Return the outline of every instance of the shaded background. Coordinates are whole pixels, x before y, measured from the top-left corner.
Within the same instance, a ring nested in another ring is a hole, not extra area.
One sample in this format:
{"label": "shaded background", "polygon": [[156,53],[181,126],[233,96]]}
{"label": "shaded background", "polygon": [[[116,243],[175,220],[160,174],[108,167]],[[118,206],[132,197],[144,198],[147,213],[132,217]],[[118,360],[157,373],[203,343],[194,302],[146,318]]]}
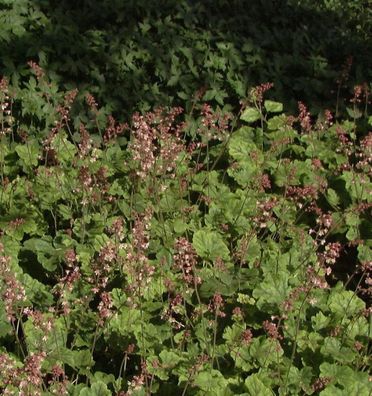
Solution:
{"label": "shaded background", "polygon": [[0,73],[12,78],[14,84],[22,84],[30,72],[26,61],[37,61],[63,89],[78,87],[82,92],[89,91],[106,107],[121,119],[138,110],[144,111],[160,104],[190,107],[197,91],[204,92],[203,100],[222,106],[228,105],[236,109],[251,87],[269,81],[275,83],[271,97],[286,103],[286,110],[295,111],[298,99],[304,102],[315,112],[325,107],[335,108],[337,91],[341,73],[348,58],[352,57],[352,65],[348,75],[341,83],[341,97],[350,97],[353,85],[371,81],[372,27],[371,1],[328,1],[326,6],[324,1],[258,0],[206,0],[202,1],[184,0],[146,1],[142,0],[82,0],[78,1],[32,0],[0,0]]}

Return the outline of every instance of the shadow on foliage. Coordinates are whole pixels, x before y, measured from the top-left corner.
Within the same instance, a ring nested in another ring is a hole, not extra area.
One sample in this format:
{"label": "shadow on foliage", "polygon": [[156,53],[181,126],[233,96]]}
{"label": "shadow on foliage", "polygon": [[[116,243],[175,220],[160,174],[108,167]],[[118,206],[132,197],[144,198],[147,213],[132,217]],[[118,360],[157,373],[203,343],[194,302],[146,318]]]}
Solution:
{"label": "shadow on foliage", "polygon": [[161,3],[151,1],[91,0],[70,1],[38,0],[21,0],[13,3],[0,1],[1,12],[0,17],[0,49],[3,56],[0,66],[0,73],[22,80],[28,73],[26,62],[31,59],[39,62],[63,88],[77,87],[81,90],[88,90],[96,96],[101,104],[105,104],[116,113],[127,115],[137,110],[146,110],[158,104],[171,105],[179,104],[189,106],[196,92],[201,89],[204,95],[203,99],[220,105],[229,104],[237,108],[240,99],[245,98],[250,87],[269,81],[274,82],[273,97],[286,103],[287,108],[295,110],[297,99],[306,102],[316,111],[325,106],[335,107],[337,82],[347,57],[353,57],[353,64],[347,81],[349,86],[343,93],[347,97],[352,84],[371,80],[370,57],[372,51],[370,14],[364,9],[367,5],[360,1],[359,9],[328,10],[321,6],[322,1],[260,0],[206,0],[202,1],[168,0]]}

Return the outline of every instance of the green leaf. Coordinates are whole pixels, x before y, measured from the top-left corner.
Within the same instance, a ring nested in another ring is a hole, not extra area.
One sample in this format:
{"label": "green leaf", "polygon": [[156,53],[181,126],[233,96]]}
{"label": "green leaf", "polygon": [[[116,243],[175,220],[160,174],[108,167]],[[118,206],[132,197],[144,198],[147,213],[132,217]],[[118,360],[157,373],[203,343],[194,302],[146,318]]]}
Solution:
{"label": "green leaf", "polygon": [[288,272],[281,271],[277,273],[269,273],[265,276],[264,280],[259,283],[258,287],[254,289],[253,293],[253,297],[257,299],[257,305],[259,309],[268,309],[267,313],[268,312],[273,312],[274,306],[280,306],[285,299],[286,299],[289,292],[288,285],[288,279],[289,281]]}
{"label": "green leaf", "polygon": [[368,261],[371,259],[372,255],[372,248],[369,246],[363,245],[359,245],[358,248],[358,260],[361,262]]}
{"label": "green leaf", "polygon": [[110,242],[110,238],[105,234],[100,234],[95,236],[92,244],[96,252],[100,251],[103,247],[104,247]]}
{"label": "green leaf", "polygon": [[352,212],[348,212],[345,217],[346,223],[349,226],[359,226],[360,223],[360,219],[358,214]]}
{"label": "green leaf", "polygon": [[345,290],[341,290],[333,289],[329,297],[328,302],[329,309],[339,318],[347,317],[351,317],[355,315],[359,315],[362,310],[365,309],[365,304],[354,292]]}
{"label": "green leaf", "polygon": [[313,329],[316,331],[318,331],[328,326],[331,318],[326,316],[321,312],[319,312],[311,318],[312,326],[313,324]]}
{"label": "green leaf", "polygon": [[[37,234],[38,226],[34,220],[35,219],[29,218],[24,218],[25,221],[17,226],[16,227],[7,225],[5,229],[5,233],[8,235],[12,236],[13,238],[18,240],[22,240],[25,233],[32,234]],[[14,219],[11,220],[15,220],[15,217]]]}
{"label": "green leaf", "polygon": [[91,387],[91,388],[86,387],[81,390],[79,394],[79,396],[111,396],[112,394],[107,387],[107,385],[101,381],[99,381],[94,383]]}
{"label": "green leaf", "polygon": [[81,349],[79,350],[73,350],[73,357],[74,367],[82,369],[90,368],[94,363],[92,356],[89,349]]}
{"label": "green leaf", "polygon": [[219,371],[215,370],[211,370],[209,371],[203,371],[198,373],[194,381],[194,385],[198,386],[202,390],[206,392],[217,391],[222,388],[225,388],[227,384],[226,380]]}
{"label": "green leaf", "polygon": [[52,237],[48,236],[41,238],[32,238],[24,242],[24,250],[29,250],[33,252],[37,255],[37,258],[41,265],[48,271],[54,271],[56,268],[58,263],[63,255],[63,252],[54,248],[52,244]]}
{"label": "green leaf", "polygon": [[349,241],[353,241],[357,239],[358,239],[359,235],[359,231],[358,227],[350,227],[346,234],[346,236]]}
{"label": "green leaf", "polygon": [[371,396],[372,392],[372,384],[370,380],[367,372],[358,372],[352,371],[351,375],[347,375],[345,376],[339,377],[339,382],[344,388],[345,393],[349,395],[367,396]]}
{"label": "green leaf", "polygon": [[113,180],[115,181],[112,183],[108,192],[111,195],[124,196],[125,194],[123,188],[122,188],[117,180]]}
{"label": "green leaf", "polygon": [[354,360],[356,356],[356,352],[351,350],[350,348],[344,347],[341,344],[340,340],[336,338],[332,337],[327,337],[324,339],[324,343],[320,350],[324,357],[330,357],[333,359],[342,363],[350,363]]}
{"label": "green leaf", "polygon": [[364,178],[362,174],[356,173],[349,171],[344,171],[341,177],[345,180],[346,188],[352,199],[358,201],[363,200],[367,200],[367,202],[370,202],[371,198],[369,191],[371,187],[371,183]]}
{"label": "green leaf", "polygon": [[[269,118],[267,126],[270,131],[281,130],[285,128],[288,124],[287,117],[283,114]],[[287,128],[288,130],[290,129],[288,128]]]}
{"label": "green leaf", "polygon": [[330,187],[327,191],[327,199],[331,206],[335,207],[340,203],[340,199],[336,192],[336,191],[331,188]]}
{"label": "green leaf", "polygon": [[329,385],[323,390],[319,393],[319,396],[345,396],[345,395],[344,391],[337,387],[333,385]]}
{"label": "green leaf", "polygon": [[0,302],[0,339],[6,336],[11,333],[12,328],[6,316],[5,306],[3,301],[1,299]]}
{"label": "green leaf", "polygon": [[171,368],[176,366],[182,359],[178,354],[172,351],[163,350],[159,355],[161,359],[163,365],[167,367],[165,368]]}
{"label": "green leaf", "polygon": [[346,110],[349,116],[354,119],[359,119],[363,114],[359,109],[355,108],[351,109],[353,108],[346,107]]}
{"label": "green leaf", "polygon": [[[268,367],[275,362],[277,362],[279,357],[283,355],[283,350],[277,340],[265,337],[264,335],[259,337],[255,337],[252,342],[249,346],[249,353],[251,357],[255,362],[256,366],[263,368],[264,367]],[[275,354],[272,352],[275,351]]]}
{"label": "green leaf", "polygon": [[240,118],[240,119],[249,123],[255,122],[261,118],[261,114],[258,109],[250,107],[251,108],[246,108],[243,112]]}
{"label": "green leaf", "polygon": [[62,132],[59,132],[53,139],[51,145],[51,147],[55,150],[56,156],[59,161],[64,164],[71,163],[74,158],[77,151],[77,149],[74,144],[70,143],[67,138],[66,133]]}
{"label": "green leaf", "polygon": [[53,296],[48,286],[42,283],[28,274],[23,272],[20,276],[20,280],[25,288],[27,295],[32,302],[36,305],[43,306],[47,306],[53,304]]}
{"label": "green leaf", "polygon": [[208,259],[212,261],[216,260],[219,257],[224,260],[228,260],[230,255],[229,250],[226,245],[221,236],[217,232],[206,230],[200,230],[195,232],[193,238],[193,245],[198,255],[204,259]]}
{"label": "green leaf", "polygon": [[248,377],[245,381],[245,387],[247,388],[249,396],[272,396],[274,395],[273,391],[266,386],[259,378],[259,374],[253,374]]}
{"label": "green leaf", "polygon": [[96,371],[94,374],[94,381],[91,381],[95,383],[98,382],[102,382],[106,384],[114,383],[115,379],[115,378],[113,374],[107,374],[103,372],[99,371]]}
{"label": "green leaf", "polygon": [[261,151],[252,140],[252,137],[249,130],[247,130],[242,128],[234,133],[231,138],[229,144],[228,150],[231,157],[236,160],[244,164],[244,168],[249,165],[253,170],[257,170],[262,164],[264,159]]}
{"label": "green leaf", "polygon": [[182,219],[175,219],[173,225],[173,226],[175,233],[180,234],[182,234],[187,230],[188,226]]}
{"label": "green leaf", "polygon": [[[336,394],[342,394],[369,396],[372,389],[372,385],[369,381],[369,377],[367,372],[355,371],[350,367],[346,366],[342,366],[338,364],[332,364],[325,362],[320,365],[320,369],[321,377],[326,377],[331,378],[333,383],[337,383],[341,385],[344,389],[343,393],[333,393]],[[328,387],[324,391],[319,394],[323,395],[331,395],[330,390],[334,391],[335,389],[339,389],[332,385]]]}
{"label": "green leaf", "polygon": [[280,395],[284,394],[293,395],[303,394],[302,390],[304,385],[309,386],[311,379],[311,371],[309,374],[309,370],[304,369],[300,371],[296,366],[290,366],[288,376],[288,380],[286,383],[286,387],[287,393],[282,393],[280,387],[279,393]]}
{"label": "green leaf", "polygon": [[68,220],[72,218],[73,217],[73,213],[71,208],[68,206],[63,204],[59,204],[57,208],[58,212],[58,213],[64,220]]}
{"label": "green leaf", "polygon": [[24,144],[20,144],[15,147],[15,150],[19,157],[21,161],[21,163],[25,171],[26,169],[30,167],[37,166],[39,159],[40,147],[36,139],[30,139]]}
{"label": "green leaf", "polygon": [[267,100],[264,102],[264,106],[267,112],[276,113],[282,112],[283,110],[283,105],[282,103],[269,100]]}
{"label": "green leaf", "polygon": [[228,296],[233,295],[235,291],[238,287],[239,285],[237,281],[233,280],[230,284],[226,284],[219,280],[213,277],[214,278],[209,278],[203,281],[200,287],[200,295],[203,297],[208,298],[214,295],[217,291],[223,295]]}
{"label": "green leaf", "polygon": [[[245,252],[246,253],[244,258],[248,263],[252,263],[256,261],[255,260],[259,258],[261,254],[261,246],[255,235],[249,242]],[[239,241],[238,246],[239,247],[241,246],[245,239],[244,238]]]}
{"label": "green leaf", "polygon": [[233,345],[237,343],[240,343],[241,339],[242,331],[244,328],[239,324],[233,324],[232,327],[226,326],[223,335],[223,339],[224,339],[231,345]]}

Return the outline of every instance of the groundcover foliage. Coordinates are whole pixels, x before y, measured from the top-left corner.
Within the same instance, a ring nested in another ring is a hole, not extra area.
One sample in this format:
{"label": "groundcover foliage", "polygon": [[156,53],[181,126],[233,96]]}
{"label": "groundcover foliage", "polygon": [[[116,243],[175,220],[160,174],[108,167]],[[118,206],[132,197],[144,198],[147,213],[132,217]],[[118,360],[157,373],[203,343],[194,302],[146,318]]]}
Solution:
{"label": "groundcover foliage", "polygon": [[10,76],[14,85],[28,78],[27,60],[37,61],[52,77],[68,90],[75,86],[82,93],[86,90],[93,94],[108,108],[115,111],[118,117],[130,116],[137,110],[150,110],[156,105],[180,105],[190,110],[196,90],[203,96],[203,100],[218,105],[231,105],[237,108],[239,100],[246,98],[249,88],[269,80],[275,83],[273,90],[275,98],[286,104],[287,111],[295,111],[298,99],[304,101],[316,112],[346,97],[345,92],[364,81],[371,81],[372,25],[372,14],[369,0],[165,0],[161,2],[142,0],[16,0],[0,0],[0,73]]}
{"label": "groundcover foliage", "polygon": [[142,114],[135,113],[128,124],[120,124],[88,94],[78,122],[70,117],[78,91],[61,91],[36,63],[30,63],[34,75],[20,88],[2,78],[0,88],[0,168],[2,185],[0,195],[0,387],[2,394],[15,395],[237,395],[369,395],[372,388],[369,373],[371,318],[368,302],[371,284],[371,131],[371,119],[366,115],[367,86],[357,87],[348,107],[349,116],[335,122],[329,110],[316,120],[301,102],[296,116],[286,114],[282,103],[264,99],[272,84],[263,84],[251,90],[239,113],[230,114],[204,102],[196,102],[186,118],[181,108],[158,108]]}
{"label": "groundcover foliage", "polygon": [[119,395],[371,395],[371,360],[371,189],[372,119],[368,113],[370,102],[372,11],[368,0],[232,0],[101,1],[0,0],[0,382],[0,395]]}

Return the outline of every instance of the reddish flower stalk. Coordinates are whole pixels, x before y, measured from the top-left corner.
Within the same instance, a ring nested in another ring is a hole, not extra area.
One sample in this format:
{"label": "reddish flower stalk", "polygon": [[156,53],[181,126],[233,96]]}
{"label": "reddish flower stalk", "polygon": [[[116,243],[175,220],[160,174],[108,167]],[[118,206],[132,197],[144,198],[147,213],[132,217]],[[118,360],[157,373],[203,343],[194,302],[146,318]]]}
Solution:
{"label": "reddish flower stalk", "polygon": [[182,272],[182,278],[187,285],[192,285],[201,283],[201,279],[195,275],[195,269],[197,262],[197,255],[191,243],[185,238],[180,238],[176,240],[175,247],[175,253],[173,256],[174,263],[174,267]]}
{"label": "reddish flower stalk", "polygon": [[305,133],[309,133],[311,130],[312,126],[310,114],[307,110],[307,108],[302,102],[298,102],[299,113],[298,117],[298,121],[299,121],[303,132]]}
{"label": "reddish flower stalk", "polygon": [[146,113],[145,115],[135,114],[133,117],[133,139],[129,146],[133,159],[137,164],[137,168],[136,172],[139,177],[144,178],[154,171],[156,163],[156,170],[161,174],[174,171],[176,164],[176,160],[179,154],[184,148],[183,144],[180,138],[180,134],[183,128],[183,124],[174,125],[176,117],[182,112],[182,108],[172,108],[169,112],[165,113],[164,109],[160,108],[152,112]]}
{"label": "reddish flower stalk", "polygon": [[34,73],[35,73],[37,80],[41,80],[45,75],[45,73],[43,69],[36,63],[37,62],[32,61],[27,62],[27,63]]}
{"label": "reddish flower stalk", "polygon": [[267,320],[266,319],[263,323],[263,328],[270,338],[277,340],[282,340],[283,338],[283,336],[279,334],[279,332],[276,324]]}
{"label": "reddish flower stalk", "polygon": [[257,86],[251,90],[250,95],[254,101],[260,104],[262,103],[264,94],[274,86],[274,84],[269,82],[268,82]]}

